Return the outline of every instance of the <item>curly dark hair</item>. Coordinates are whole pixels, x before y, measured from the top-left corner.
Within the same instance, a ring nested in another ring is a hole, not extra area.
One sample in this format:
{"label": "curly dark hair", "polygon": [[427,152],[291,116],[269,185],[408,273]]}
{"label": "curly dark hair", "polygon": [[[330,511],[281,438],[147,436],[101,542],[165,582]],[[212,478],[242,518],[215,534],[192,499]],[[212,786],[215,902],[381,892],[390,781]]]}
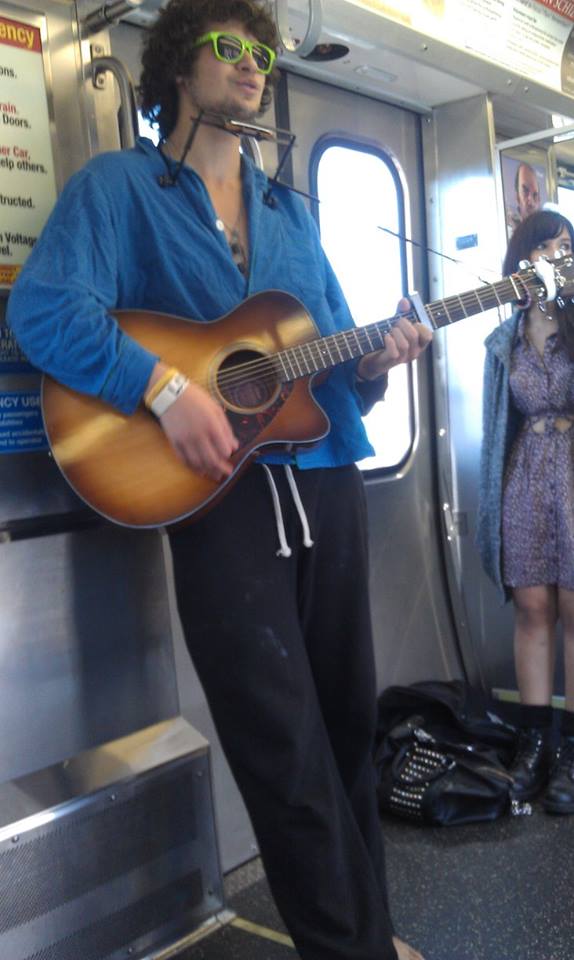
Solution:
{"label": "curly dark hair", "polygon": [[[573,251],[574,249],[574,229],[570,221],[556,211],[550,210],[540,210],[526,217],[516,228],[509,242],[503,265],[503,274],[507,276],[518,271],[520,262],[529,258],[531,253],[541,242],[558,237],[564,228],[568,231]],[[557,307],[556,315],[558,320],[559,337],[566,349],[570,358],[574,361],[574,306],[569,299],[563,308]]]}
{"label": "curly dark hair", "polygon": [[[177,77],[190,75],[199,50],[192,45],[213,23],[224,23],[230,20],[237,20],[245,25],[246,30],[262,42],[276,50],[279,46],[279,39],[274,20],[265,6],[256,0],[169,0],[144,40],[139,91],[142,114],[151,122],[158,125],[162,139],[168,137],[176,124],[178,100],[176,82]],[[263,113],[272,100],[272,85],[275,81],[275,70],[266,79],[259,113]]]}

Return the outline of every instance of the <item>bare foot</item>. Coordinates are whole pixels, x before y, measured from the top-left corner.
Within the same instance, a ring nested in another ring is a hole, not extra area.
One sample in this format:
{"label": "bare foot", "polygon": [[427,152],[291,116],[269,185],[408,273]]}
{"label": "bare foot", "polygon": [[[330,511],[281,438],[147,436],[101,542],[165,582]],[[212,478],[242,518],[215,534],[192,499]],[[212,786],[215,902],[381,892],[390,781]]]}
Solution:
{"label": "bare foot", "polygon": [[393,944],[397,953],[399,960],[425,960],[419,952],[397,937],[393,937]]}

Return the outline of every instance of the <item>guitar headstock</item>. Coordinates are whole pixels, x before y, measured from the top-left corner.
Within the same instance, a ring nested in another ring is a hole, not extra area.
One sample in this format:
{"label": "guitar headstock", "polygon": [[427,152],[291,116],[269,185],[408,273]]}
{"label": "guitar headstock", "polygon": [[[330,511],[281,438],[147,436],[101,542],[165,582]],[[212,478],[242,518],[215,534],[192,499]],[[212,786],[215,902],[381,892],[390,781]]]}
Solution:
{"label": "guitar headstock", "polygon": [[574,296],[574,254],[569,253],[552,262],[550,261],[551,265],[554,269],[555,279],[559,297],[563,299]]}
{"label": "guitar headstock", "polygon": [[520,270],[516,275],[525,285],[527,289],[542,301],[558,301],[562,307],[565,300],[574,296],[574,253],[568,253],[557,257],[552,260],[542,257],[534,262],[524,261],[520,263]]}

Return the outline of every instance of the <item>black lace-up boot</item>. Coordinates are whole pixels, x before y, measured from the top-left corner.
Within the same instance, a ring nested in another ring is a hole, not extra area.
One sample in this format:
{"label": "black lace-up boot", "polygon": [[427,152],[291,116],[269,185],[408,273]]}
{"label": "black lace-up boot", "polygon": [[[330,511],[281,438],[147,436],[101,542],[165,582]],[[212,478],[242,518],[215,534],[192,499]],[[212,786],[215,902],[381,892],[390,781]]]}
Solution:
{"label": "black lace-up boot", "polygon": [[574,736],[568,736],[562,735],[550,781],[544,796],[543,805],[547,812],[557,814],[574,814]]}
{"label": "black lace-up boot", "polygon": [[548,781],[552,760],[551,737],[551,727],[530,727],[520,730],[517,752],[509,771],[514,781],[511,791],[512,799],[523,801],[531,800],[541,791]]}

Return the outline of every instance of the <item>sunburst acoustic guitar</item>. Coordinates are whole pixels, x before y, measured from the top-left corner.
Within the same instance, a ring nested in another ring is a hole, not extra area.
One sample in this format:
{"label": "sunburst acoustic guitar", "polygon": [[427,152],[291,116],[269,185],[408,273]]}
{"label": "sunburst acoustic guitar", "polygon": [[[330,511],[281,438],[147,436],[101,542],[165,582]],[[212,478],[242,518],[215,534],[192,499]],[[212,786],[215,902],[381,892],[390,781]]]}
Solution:
{"label": "sunburst acoustic guitar", "polygon": [[[271,447],[299,449],[322,439],[329,430],[329,420],[311,394],[312,378],[348,361],[380,349],[396,318],[321,337],[302,303],[287,293],[271,291],[251,297],[225,317],[207,324],[152,312],[124,310],[114,314],[122,330],[207,389],[224,408],[241,445],[233,457],[234,473],[219,483],[196,473],[178,460],[158,422],[143,406],[131,416],[123,415],[98,399],[74,391],[45,376],[42,387],[42,406],[45,429],[53,456],[68,483],[90,507],[109,520],[130,527],[158,527],[193,519],[215,504],[250,461]],[[547,272],[543,281],[532,265],[498,282],[418,308],[436,329],[510,301],[526,299],[554,284],[564,297],[573,292],[574,259],[569,255],[552,262],[550,282]],[[417,319],[414,309],[407,317]]]}

